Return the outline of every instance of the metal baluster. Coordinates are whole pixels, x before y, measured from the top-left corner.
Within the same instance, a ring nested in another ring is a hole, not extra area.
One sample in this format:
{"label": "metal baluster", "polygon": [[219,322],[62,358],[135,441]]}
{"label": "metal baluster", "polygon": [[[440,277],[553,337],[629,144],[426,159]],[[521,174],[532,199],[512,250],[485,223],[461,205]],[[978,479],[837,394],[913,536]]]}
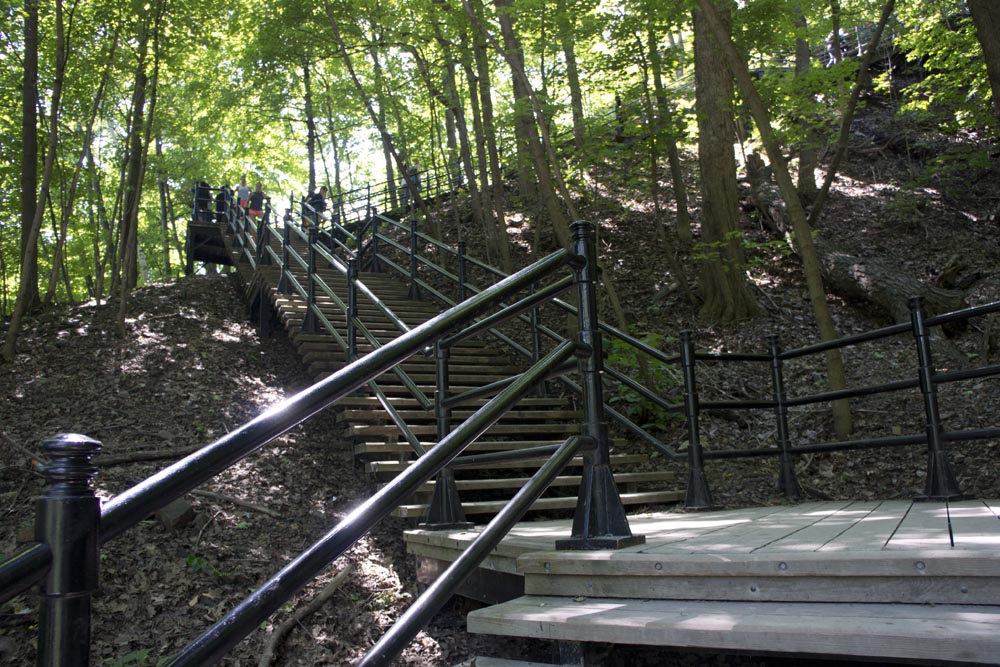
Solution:
{"label": "metal baluster", "polygon": [[786,396],[783,377],[783,362],[780,356],[780,337],[773,333],[769,338],[769,351],[771,358],[772,381],[778,444],[781,451],[778,490],[784,493],[785,497],[791,499],[801,499],[801,490],[797,480],[790,451],[790,441],[788,425],[788,410],[785,404]]}
{"label": "metal baluster", "polygon": [[[539,327],[539,308],[536,306],[530,310],[530,321],[532,345],[532,363],[536,363],[542,358],[542,346],[541,335]],[[537,386],[535,396],[544,397],[547,395],[546,390],[546,383],[542,382]],[[530,289],[531,293],[535,291],[535,285],[533,284]]]}
{"label": "metal baluster", "polygon": [[52,458],[42,471],[49,482],[37,505],[36,539],[48,546],[52,553],[52,565],[40,588],[42,597],[38,636],[38,667],[88,667],[90,653],[92,593],[98,589],[99,561],[100,502],[91,483],[98,470],[91,460],[103,448],[100,442],[79,434],[59,434],[43,440],[40,446]]}
{"label": "metal baluster", "polygon": [[578,221],[571,225],[576,254],[584,260],[576,272],[579,301],[580,343],[590,349],[590,353],[580,360],[582,378],[584,411],[581,435],[592,438],[596,445],[584,453],[584,466],[574,518],[571,538],[555,542],[558,550],[585,550],[621,548],[646,542],[644,536],[632,535],[610,466],[610,447],[607,426],[604,416],[602,383],[603,361],[601,334],[598,328],[596,291],[597,267],[594,227],[590,222]]}
{"label": "metal baluster", "polygon": [[457,245],[458,272],[459,286],[459,302],[464,302],[467,297],[466,266],[466,241],[459,241]]}
{"label": "metal baluster", "polygon": [[318,240],[318,229],[314,226],[310,226],[308,232],[308,258],[307,289],[307,310],[301,326],[302,331],[309,333],[317,333],[321,330],[319,319],[314,311],[316,307],[316,251],[315,246]]}
{"label": "metal baluster", "polygon": [[917,346],[920,386],[925,408],[925,424],[928,449],[928,461],[924,497],[929,500],[946,500],[961,497],[961,493],[953,474],[942,441],[942,433],[929,334],[924,325],[925,315],[922,297],[914,297],[910,301],[912,327]]}
{"label": "metal baluster", "polygon": [[415,215],[410,223],[410,278],[409,299],[420,299],[420,292],[417,283],[417,254],[418,250],[417,235],[417,222]]}
{"label": "metal baluster", "polygon": [[699,408],[695,376],[695,353],[690,331],[683,331],[681,335],[681,349],[683,376],[685,389],[684,402],[689,434],[688,455],[688,481],[684,506],[688,510],[700,510],[713,508],[713,503],[704,472],[703,452],[700,441],[699,424]]}
{"label": "metal baluster", "polygon": [[280,294],[289,294],[293,292],[293,289],[289,274],[291,270],[289,258],[289,253],[291,234],[291,226],[287,225],[283,228],[280,276],[276,290]]}
{"label": "metal baluster", "polygon": [[347,279],[348,297],[346,318],[347,316],[347,334],[348,356],[349,361],[354,361],[357,357],[357,335],[355,322],[357,315],[357,291],[356,284],[358,276],[358,261],[353,258],[348,260]]}
{"label": "metal baluster", "polygon": [[[466,520],[452,470],[446,467],[436,476],[433,496],[424,521],[418,527],[430,530],[467,530],[472,528],[474,524]],[[446,403],[449,393],[450,380],[448,363],[451,351],[438,340],[435,345],[436,374],[437,386],[435,394],[435,411],[438,441],[442,440],[450,433],[451,409]]]}

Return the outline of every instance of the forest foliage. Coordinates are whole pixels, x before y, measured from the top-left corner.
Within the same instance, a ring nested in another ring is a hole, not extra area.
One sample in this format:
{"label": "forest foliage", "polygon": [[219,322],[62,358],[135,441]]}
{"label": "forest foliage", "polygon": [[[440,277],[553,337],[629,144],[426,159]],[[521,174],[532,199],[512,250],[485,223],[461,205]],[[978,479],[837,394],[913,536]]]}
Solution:
{"label": "forest foliage", "polygon": [[[664,242],[691,237],[686,192],[701,186],[676,169],[677,156],[694,154],[699,144],[694,60],[693,0],[671,3],[642,0],[511,0],[446,2],[435,0],[282,0],[130,0],[30,0],[0,5],[0,285],[0,306],[7,322],[20,293],[28,308],[124,295],[136,285],[182,275],[184,226],[190,216],[191,186],[202,178],[215,186],[261,180],[279,210],[324,182],[335,195],[371,182],[396,181],[406,165],[465,172],[476,220],[469,233],[481,233],[508,258],[505,215],[514,204],[530,212],[538,243],[561,238],[562,227],[589,186],[588,169],[607,160],[609,147],[626,140],[648,158],[649,170],[626,175],[657,198]],[[884,6],[871,0],[715,0],[716,9],[730,16],[730,33],[765,102],[774,131],[788,157],[834,144],[866,44]],[[991,104],[991,75],[970,10],[996,14],[995,5],[959,0],[915,0],[897,6],[877,47],[880,51],[873,85],[905,96],[901,108],[913,124],[929,124],[949,133],[997,132],[998,111]],[[741,140],[751,129],[740,93],[730,91],[728,101]],[[497,183],[512,174],[516,201]],[[897,85],[905,62],[916,78]],[[31,238],[32,214],[39,227]]]}

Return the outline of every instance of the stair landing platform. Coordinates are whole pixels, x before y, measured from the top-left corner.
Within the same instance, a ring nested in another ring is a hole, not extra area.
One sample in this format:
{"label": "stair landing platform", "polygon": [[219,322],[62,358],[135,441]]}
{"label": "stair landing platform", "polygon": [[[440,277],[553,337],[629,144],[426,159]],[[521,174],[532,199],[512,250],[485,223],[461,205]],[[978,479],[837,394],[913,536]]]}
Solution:
{"label": "stair landing platform", "polygon": [[[519,524],[482,566],[523,580],[524,596],[472,612],[467,620],[470,632],[566,641],[655,646],[722,651],[887,660],[939,664],[1000,664],[1000,500],[966,500],[958,502],[834,501],[696,513],[664,512],[629,516],[632,533],[646,535],[646,543],[617,551],[554,551],[554,540],[569,536],[570,521],[527,522]],[[460,552],[479,532],[408,531],[405,538],[412,553],[434,553],[438,559]]]}

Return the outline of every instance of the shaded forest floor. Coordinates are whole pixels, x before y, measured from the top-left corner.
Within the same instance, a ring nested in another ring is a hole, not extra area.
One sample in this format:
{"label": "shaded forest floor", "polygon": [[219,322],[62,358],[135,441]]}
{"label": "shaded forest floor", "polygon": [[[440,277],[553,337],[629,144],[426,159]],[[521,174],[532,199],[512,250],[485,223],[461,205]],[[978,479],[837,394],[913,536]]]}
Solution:
{"label": "shaded forest floor", "polygon": [[[36,461],[39,439],[58,432],[82,432],[104,442],[106,456],[185,450],[214,440],[282,397],[305,387],[308,376],[282,333],[261,340],[247,322],[245,308],[226,276],[199,276],[136,291],[122,339],[115,334],[113,306],[91,304],[51,311],[28,323],[16,361],[0,369],[0,559],[31,538],[34,500],[42,489]],[[102,559],[102,589],[96,599],[93,664],[121,667],[150,665],[184,645],[362,501],[370,491],[332,414],[324,414],[276,441],[204,487],[217,495],[190,494],[191,522],[168,527],[153,518],[109,544]],[[970,305],[1000,300],[1000,165],[996,146],[986,149],[987,161],[962,169],[941,158],[988,145],[977,136],[958,142],[878,119],[876,109],[855,125],[854,150],[819,231],[858,257],[876,257],[929,281],[956,256],[963,276],[976,276],[967,296]],[[684,329],[695,331],[699,350],[764,351],[768,334],[780,332],[785,348],[811,343],[817,338],[799,264],[748,212],[745,221],[760,316],[726,326],[703,323],[655,245],[651,206],[639,181],[629,185],[624,175],[641,168],[623,159],[588,181],[585,216],[601,225],[601,250],[636,335],[656,334],[664,348]],[[414,576],[400,539],[403,523],[388,519],[306,590],[308,600],[346,566],[354,568],[331,602],[306,620],[280,645],[276,665],[349,665],[385,630],[412,598]],[[923,490],[924,453],[916,448],[808,456],[799,461],[800,480],[811,498],[908,498]],[[400,662],[409,665],[448,665],[475,653],[550,660],[547,647],[465,636],[463,603],[457,602],[411,645]],[[748,465],[710,464],[707,474],[717,503],[728,506],[777,502],[774,463],[754,460]],[[857,434],[872,437],[922,430],[922,403],[914,392],[854,404]],[[914,373],[913,340],[902,338],[847,353],[851,383],[884,382]],[[998,425],[999,382],[989,378],[955,391],[942,390],[942,413],[950,428]],[[966,494],[1000,498],[1000,450],[994,441],[953,448],[954,475]],[[35,596],[22,596],[0,608],[0,664],[33,665]],[[765,444],[774,434],[769,415],[724,414],[703,418],[703,437],[708,448]],[[755,397],[768,385],[758,369],[710,367],[698,376],[706,400]],[[996,363],[996,324],[987,318],[951,335],[949,363]],[[801,661],[661,652],[630,656],[627,664],[765,666]],[[161,461],[110,464],[106,459],[96,483],[105,499],[166,465]],[[884,313],[832,296],[830,302],[841,335],[887,324]],[[792,413],[793,436],[804,443],[833,439],[829,417],[819,410],[800,410]],[[225,665],[256,665],[268,636],[296,605],[292,603],[224,660]],[[817,391],[825,385],[822,366],[789,365],[794,392]],[[696,249],[681,249],[678,259],[697,288]],[[663,426],[665,440],[681,447],[686,438],[679,422]],[[511,226],[514,236],[530,234],[527,226]]]}

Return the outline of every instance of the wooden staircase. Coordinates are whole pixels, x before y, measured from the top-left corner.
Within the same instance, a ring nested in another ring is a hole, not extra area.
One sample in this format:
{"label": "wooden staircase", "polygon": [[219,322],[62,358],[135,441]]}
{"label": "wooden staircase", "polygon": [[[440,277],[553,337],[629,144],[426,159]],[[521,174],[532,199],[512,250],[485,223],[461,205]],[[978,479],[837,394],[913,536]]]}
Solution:
{"label": "wooden staircase", "polygon": [[[260,298],[269,302],[315,380],[322,379],[347,364],[347,355],[330,334],[302,331],[307,305],[297,293],[279,294],[276,289],[280,276],[278,266],[264,265],[253,270],[248,263],[238,261],[231,239],[226,237],[247,301]],[[409,467],[416,456],[413,449],[375,397],[368,389],[338,402],[338,416],[353,447],[356,459],[379,485]],[[538,396],[526,398],[465,451],[471,453],[507,451],[560,443],[579,432],[580,411],[571,398],[563,396]],[[471,520],[498,512],[545,459],[532,459],[513,462],[488,464],[456,470],[455,476],[464,512]],[[507,378],[526,369],[527,365],[487,340],[468,340],[451,349],[449,368],[450,390],[454,394]],[[436,445],[437,427],[433,409],[424,407],[395,372],[389,372],[375,380],[426,450]],[[410,298],[407,286],[386,273],[362,272],[358,278],[401,320],[413,328],[441,311],[435,304]],[[683,500],[683,492],[676,490],[672,472],[623,472],[617,475],[623,503],[635,506],[656,505]],[[575,507],[582,458],[578,456],[531,509],[536,512],[567,511]],[[434,400],[436,375],[434,357],[416,354],[400,366],[428,400]],[[383,312],[359,294],[358,305],[362,320],[381,345],[402,333]],[[417,519],[425,515],[434,487],[433,480],[424,485],[411,502],[396,509],[395,516]],[[324,315],[344,338],[347,336],[346,316],[328,295],[316,295]],[[318,275],[344,302],[347,298],[346,277],[332,267],[317,269]],[[622,454],[612,451],[612,466],[616,471],[646,467],[647,454]],[[454,408],[451,423],[458,424],[486,402],[478,399]],[[359,333],[357,338],[359,355],[372,351],[373,346]],[[305,270],[292,270],[301,285],[306,285]],[[280,241],[272,238],[272,247],[279,251]],[[306,248],[293,244],[304,257]]]}
{"label": "wooden staircase", "polygon": [[[568,534],[567,522],[524,523],[515,528],[484,565],[523,576],[523,596],[469,613],[469,632],[556,641],[565,646],[603,651],[609,645],[685,648],[723,652],[866,660],[943,665],[1000,664],[1000,500],[969,500],[946,502],[876,501],[832,501],[703,513],[659,513],[629,517],[633,532],[647,536],[647,543],[617,551],[579,552],[553,550],[554,541]],[[427,531],[407,531],[408,546],[460,552],[476,535],[434,536]],[[477,658],[475,665],[515,665]]]}

